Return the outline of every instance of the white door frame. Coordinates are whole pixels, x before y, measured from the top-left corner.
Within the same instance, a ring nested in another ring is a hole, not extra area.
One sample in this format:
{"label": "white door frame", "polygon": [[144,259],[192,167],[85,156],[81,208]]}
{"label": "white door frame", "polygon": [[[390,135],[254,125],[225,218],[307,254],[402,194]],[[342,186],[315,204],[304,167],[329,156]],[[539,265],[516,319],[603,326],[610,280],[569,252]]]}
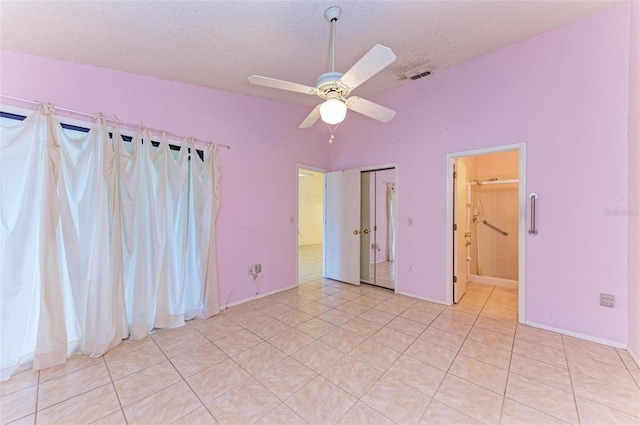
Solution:
{"label": "white door frame", "polygon": [[510,151],[519,151],[519,173],[519,188],[518,251],[518,323],[525,323],[525,302],[526,298],[525,281],[526,209],[527,204],[526,187],[526,141],[514,144],[497,146],[457,152],[447,154],[446,161],[446,247],[446,271],[445,275],[446,295],[446,305],[452,305],[453,297],[453,241],[452,237],[453,231],[453,207],[452,203],[453,195],[453,160],[458,158]]}
{"label": "white door frame", "polygon": [[[324,213],[324,184],[325,174],[327,170],[313,166],[296,163],[296,200],[295,223],[296,227],[295,248],[295,268],[296,286],[299,286],[299,204],[300,200],[299,185],[299,174],[301,169],[318,172],[323,174],[323,215]],[[324,218],[322,223],[322,227],[323,241],[324,239]],[[323,269],[323,277],[324,275],[324,258],[322,259]]]}

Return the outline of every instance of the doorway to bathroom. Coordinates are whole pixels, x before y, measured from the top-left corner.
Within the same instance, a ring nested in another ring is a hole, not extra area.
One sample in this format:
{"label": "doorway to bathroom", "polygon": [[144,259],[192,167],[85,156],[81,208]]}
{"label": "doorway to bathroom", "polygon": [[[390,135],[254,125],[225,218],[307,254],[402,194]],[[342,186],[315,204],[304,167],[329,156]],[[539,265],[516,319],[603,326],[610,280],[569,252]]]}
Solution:
{"label": "doorway to bathroom", "polygon": [[505,147],[458,153],[448,155],[448,166],[450,175],[448,181],[448,263],[448,293],[449,303],[457,304],[464,298],[467,287],[481,288],[492,287],[500,296],[496,298],[496,314],[507,320],[524,320],[524,210],[526,203],[524,176],[524,143]]}

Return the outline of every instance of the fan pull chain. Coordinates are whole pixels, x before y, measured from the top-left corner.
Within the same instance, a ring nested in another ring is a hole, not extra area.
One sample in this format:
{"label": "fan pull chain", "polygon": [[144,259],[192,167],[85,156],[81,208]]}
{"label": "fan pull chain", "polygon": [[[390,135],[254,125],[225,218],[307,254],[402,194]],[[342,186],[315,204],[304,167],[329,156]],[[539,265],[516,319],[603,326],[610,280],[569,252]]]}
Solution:
{"label": "fan pull chain", "polygon": [[327,125],[330,135],[328,142],[330,144],[332,144],[334,142],[335,138],[334,133],[340,125],[342,123],[339,123],[332,128],[331,127],[328,123]]}

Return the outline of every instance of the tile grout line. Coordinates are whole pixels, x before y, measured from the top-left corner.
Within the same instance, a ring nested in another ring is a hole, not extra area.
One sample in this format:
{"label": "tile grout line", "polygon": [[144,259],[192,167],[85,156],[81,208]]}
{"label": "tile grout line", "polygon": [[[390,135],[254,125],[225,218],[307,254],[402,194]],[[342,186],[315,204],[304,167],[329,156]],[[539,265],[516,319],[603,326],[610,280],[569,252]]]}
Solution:
{"label": "tile grout line", "polygon": [[511,374],[511,366],[513,358],[514,353],[513,352],[515,345],[517,332],[519,323],[516,318],[516,324],[513,337],[509,358],[509,363],[507,371],[507,378],[505,382],[504,392],[503,397],[502,404],[500,412],[500,421],[504,413],[504,406],[507,398],[506,393],[507,395],[507,390]]}
{"label": "tile grout line", "polygon": [[[433,400],[429,403],[429,405],[432,403],[442,384],[446,378],[446,376],[450,374],[455,377],[469,383],[480,387],[489,391],[493,391],[483,387],[464,378],[459,377],[456,375],[450,372],[451,367],[459,355],[465,355],[460,353],[460,351],[465,342],[466,342],[471,331],[477,322],[481,315],[482,311],[486,306],[491,295],[495,289],[495,286],[494,286],[485,300],[480,310],[476,316],[472,324],[470,329],[467,333],[462,343],[456,352],[456,354],[446,371],[444,376],[440,383],[434,392],[434,396],[430,398]],[[438,319],[442,313],[449,307],[447,307],[440,312],[436,317],[420,335],[421,336],[430,327],[433,322]],[[471,418],[477,420],[476,418],[473,418],[467,414],[445,403],[444,404],[448,407],[463,415]],[[424,417],[424,413],[425,414],[428,407],[426,408],[421,417],[421,421]],[[503,393],[503,405],[504,403],[505,396]],[[502,407],[501,409],[500,416],[500,421],[502,414]],[[505,383],[505,394],[506,392],[506,381]],[[441,348],[446,348],[445,346]],[[487,364],[489,363],[481,362]],[[469,314],[471,313],[466,313]],[[435,328],[438,329],[440,328]],[[515,341],[515,336],[514,339]],[[436,345],[438,344],[433,344]],[[488,345],[490,344],[485,344]],[[508,374],[508,369],[507,372]]]}
{"label": "tile grout line", "polygon": [[581,424],[580,415],[577,405],[577,399],[575,390],[574,386],[572,373],[569,364],[569,362],[565,345],[565,341],[563,337],[561,335],[561,339],[563,348],[563,352],[564,354],[570,381],[571,383],[571,388],[576,416],[578,420],[578,424]]}
{"label": "tile grout line", "polygon": [[38,410],[39,396],[40,390],[39,392],[40,382],[40,370],[37,371],[38,377],[36,392],[36,400],[35,407],[34,424],[37,424],[38,416]]}
{"label": "tile grout line", "polygon": [[[111,372],[106,361],[106,359],[103,354],[103,360],[108,373],[111,383],[111,385],[118,401],[119,407],[120,405],[120,410],[125,420],[125,423],[128,425],[128,419],[126,418],[120,397],[115,386],[115,383],[111,374]],[[108,416],[107,414],[105,417]]]}

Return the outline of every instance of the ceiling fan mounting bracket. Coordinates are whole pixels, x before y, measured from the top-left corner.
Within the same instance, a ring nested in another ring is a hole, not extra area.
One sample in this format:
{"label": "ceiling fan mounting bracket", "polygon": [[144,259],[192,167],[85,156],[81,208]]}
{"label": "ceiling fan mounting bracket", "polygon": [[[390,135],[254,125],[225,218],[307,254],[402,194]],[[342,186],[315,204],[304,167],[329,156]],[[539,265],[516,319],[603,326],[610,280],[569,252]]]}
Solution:
{"label": "ceiling fan mounting bracket", "polygon": [[336,6],[332,6],[325,10],[325,11],[324,15],[328,22],[337,21],[340,16],[342,11],[340,7]]}

